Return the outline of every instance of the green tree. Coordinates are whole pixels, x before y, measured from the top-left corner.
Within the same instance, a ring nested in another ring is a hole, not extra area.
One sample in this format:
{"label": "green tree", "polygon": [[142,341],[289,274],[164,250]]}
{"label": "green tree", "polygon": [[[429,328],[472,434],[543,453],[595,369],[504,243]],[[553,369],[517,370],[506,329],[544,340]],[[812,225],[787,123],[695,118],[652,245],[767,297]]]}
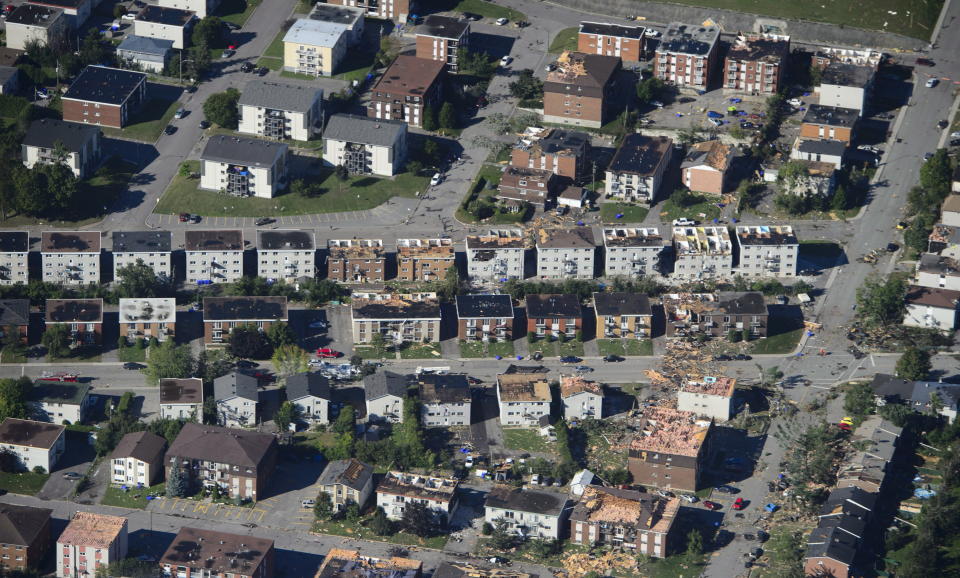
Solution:
{"label": "green tree", "polygon": [[135,263],[117,269],[117,283],[116,292],[118,297],[125,298],[152,298],[172,296],[173,292],[171,284],[166,280],[160,280],[151,266],[146,264],[143,260],[138,258]]}
{"label": "green tree", "polygon": [[284,432],[288,430],[289,426],[297,417],[296,407],[289,401],[284,401],[278,409],[274,417],[274,422],[279,432]]}
{"label": "green tree", "polygon": [[838,185],[831,200],[831,208],[835,211],[842,211],[847,209],[849,203],[845,187],[842,185]]}
{"label": "green tree", "polygon": [[574,461],[570,440],[570,431],[565,419],[559,419],[554,426],[557,442],[557,448],[560,458],[561,463],[573,463]]}
{"label": "green tree", "polygon": [[509,526],[504,518],[497,518],[493,523],[493,530],[490,535],[489,546],[495,550],[502,551],[506,551],[512,548],[516,543],[516,535],[510,531]]}
{"label": "green tree", "polygon": [[905,427],[910,417],[914,413],[910,408],[902,404],[896,403],[888,403],[878,408],[878,413],[882,418],[891,422],[898,427]]}
{"label": "green tree", "polygon": [[189,493],[189,481],[186,474],[183,471],[178,461],[174,461],[166,481],[166,495],[170,497],[186,497]]}
{"label": "green tree", "polygon": [[197,358],[196,367],[196,376],[202,378],[207,385],[217,378],[227,374],[235,369],[236,359],[229,352],[224,349],[209,349],[201,352]]}
{"label": "green tree", "polygon": [[778,172],[777,180],[785,189],[788,193],[793,194],[798,192],[797,189],[806,183],[810,175],[808,165],[802,161],[794,160],[788,162],[781,166]]}
{"label": "green tree", "polygon": [[660,97],[664,87],[663,81],[657,77],[650,77],[640,81],[636,85],[636,94],[637,100],[640,105],[646,105]]}
{"label": "green tree", "polygon": [[248,325],[236,327],[231,331],[229,341],[228,349],[232,356],[239,358],[264,359],[270,355],[270,345],[265,335],[256,326]]}
{"label": "green tree", "polygon": [[920,184],[925,190],[934,195],[940,200],[944,198],[949,194],[951,187],[951,181],[952,169],[951,162],[946,149],[941,148],[936,151],[931,158],[921,165],[920,172]]}
{"label": "green tree", "polygon": [[203,111],[206,119],[224,128],[235,130],[238,126],[239,115],[237,105],[241,93],[236,88],[228,88],[226,91],[209,96],[203,105]]}
{"label": "green tree", "polygon": [[804,544],[801,533],[787,528],[775,528],[771,533],[770,539],[765,546],[769,559],[769,569],[772,575],[781,578],[804,578],[805,574],[803,567]]}
{"label": "green tree", "polygon": [[902,379],[913,381],[926,380],[932,368],[929,352],[913,347],[908,347],[898,360],[896,364],[896,375]]}
{"label": "green tree", "polygon": [[131,404],[134,399],[134,393],[130,391],[127,391],[122,394],[117,403],[116,408],[116,413],[121,414],[128,414],[131,408]]}
{"label": "green tree", "polygon": [[33,386],[32,382],[29,377],[23,376],[19,378],[10,378],[0,379],[0,423],[8,417],[24,419],[28,417],[30,412],[28,405],[29,394]]}
{"label": "green tree", "polygon": [[93,64],[100,64],[108,60],[110,55],[106,47],[101,41],[101,36],[99,31],[95,28],[91,27],[83,38],[78,57],[79,59],[79,66],[83,66]]}
{"label": "green tree", "polygon": [[370,521],[368,526],[375,535],[380,536],[388,536],[394,534],[393,523],[387,516],[382,507],[377,507]]}
{"label": "green tree", "polygon": [[742,335],[741,333],[734,329],[730,329],[727,334],[727,341],[731,343],[737,343],[741,341]]}
{"label": "green tree", "polygon": [[276,348],[271,359],[275,370],[278,376],[282,379],[300,373],[306,373],[309,369],[310,355],[304,350],[296,345],[283,345]]}
{"label": "green tree", "polygon": [[511,95],[521,100],[529,100],[543,98],[543,82],[534,76],[533,70],[529,69],[524,69],[519,72],[516,80],[509,84],[509,90]]}
{"label": "green tree", "polygon": [[44,332],[41,337],[41,344],[46,347],[48,356],[52,358],[64,358],[69,356],[70,352],[70,337],[69,330],[64,324],[53,324],[46,327]]}
{"label": "green tree", "polygon": [[902,320],[905,308],[906,283],[901,275],[893,275],[885,281],[877,278],[867,279],[862,286],[857,289],[856,296],[858,317],[866,324],[870,326],[881,326],[899,324]]}
{"label": "green tree", "polygon": [[456,112],[452,103],[448,101],[442,105],[439,115],[439,127],[445,129],[455,129],[457,125],[457,117]]}
{"label": "green tree", "polygon": [[703,552],[703,538],[701,532],[697,529],[691,529],[687,535],[687,553],[693,556],[700,556]]}
{"label": "green tree", "polygon": [[213,16],[209,16],[202,19],[194,25],[191,40],[194,45],[205,45],[211,48],[223,47],[223,23],[220,18]]}
{"label": "green tree", "polygon": [[436,111],[434,110],[433,106],[428,104],[429,105],[424,106],[422,113],[422,119],[421,123],[423,130],[432,132],[437,130],[438,126],[436,115]]}
{"label": "green tree", "polygon": [[157,348],[151,351],[147,367],[144,372],[148,380],[152,383],[159,383],[159,379],[170,378],[185,378],[191,376],[195,368],[196,364],[189,345],[175,345],[172,340],[167,340]]}
{"label": "green tree", "polygon": [[741,341],[745,342],[749,342],[751,339],[751,333],[749,328],[747,327],[746,327],[742,329],[741,334]]}
{"label": "green tree", "polygon": [[267,338],[273,348],[277,348],[282,346],[293,345],[297,343],[297,336],[291,327],[285,322],[276,322],[271,324],[267,332]]}
{"label": "green tree", "polygon": [[333,431],[339,435],[348,435],[352,437],[355,435],[355,411],[352,405],[346,403],[340,410],[339,414],[332,427]]}
{"label": "green tree", "polygon": [[876,406],[872,389],[868,384],[862,383],[858,383],[852,385],[848,390],[844,399],[844,408],[845,412],[853,416],[864,417],[872,413]]}
{"label": "green tree", "polygon": [[326,492],[321,492],[316,499],[314,507],[314,514],[316,519],[321,520],[329,520],[333,515],[333,503],[330,494]]}

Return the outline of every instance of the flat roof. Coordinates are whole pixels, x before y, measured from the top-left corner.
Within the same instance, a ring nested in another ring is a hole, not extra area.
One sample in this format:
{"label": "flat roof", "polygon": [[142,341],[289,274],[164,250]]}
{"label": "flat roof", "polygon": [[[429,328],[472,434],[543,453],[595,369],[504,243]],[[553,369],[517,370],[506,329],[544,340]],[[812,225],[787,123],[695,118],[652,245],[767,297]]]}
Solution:
{"label": "flat roof", "polygon": [[17,24],[31,26],[36,26],[46,28],[53,24],[59,17],[63,15],[64,11],[59,8],[40,6],[33,4],[22,4],[10,12],[6,20],[6,24]]}
{"label": "flat roof", "polygon": [[393,146],[399,136],[407,132],[407,124],[402,121],[390,119],[376,119],[363,116],[339,113],[333,115],[329,118],[323,134],[323,140],[332,140],[386,147]]}
{"label": "flat roof", "polygon": [[469,318],[505,318],[512,319],[514,315],[512,297],[508,294],[474,294],[470,295],[456,295],[456,307],[458,318],[462,319]]}
{"label": "flat roof", "polygon": [[604,245],[607,247],[640,247],[645,246],[664,247],[664,240],[657,227],[639,227],[635,228],[627,227],[611,227],[603,229]]}
{"label": "flat roof", "polygon": [[618,316],[629,315],[652,316],[652,309],[647,295],[639,293],[615,292],[598,292],[593,294],[594,306],[597,315],[607,315]]}
{"label": "flat roof", "polygon": [[81,150],[92,140],[96,138],[100,131],[99,127],[53,119],[40,119],[32,122],[23,139],[22,144],[28,146],[54,149],[59,142],[68,152],[77,152]]}
{"label": "flat roof", "polygon": [[301,18],[296,20],[283,38],[284,43],[300,44],[312,46],[331,47],[335,46],[350,28],[344,24],[307,18]]}
{"label": "flat roof", "polygon": [[442,316],[439,302],[435,297],[420,299],[411,298],[401,295],[390,295],[378,299],[360,298],[354,297],[352,304],[352,316],[357,319],[407,319],[411,320],[428,319],[438,319]]}
{"label": "flat roof", "polygon": [[257,245],[260,250],[267,250],[310,251],[315,250],[314,232],[305,230],[257,230]]}
{"label": "flat roof", "polygon": [[568,502],[568,495],[563,492],[557,492],[549,490],[538,490],[501,485],[497,485],[488,492],[484,506],[499,509],[534,513],[553,516],[560,516]]}
{"label": "flat roof", "polygon": [[454,498],[459,482],[456,478],[448,478],[395,471],[388,471],[375,489],[377,493],[396,495],[437,502],[451,502]]}
{"label": "flat roof", "polygon": [[837,85],[864,88],[872,80],[875,70],[871,67],[840,63],[833,63],[821,72],[821,85]]}
{"label": "flat roof", "polygon": [[746,225],[738,225],[736,228],[736,233],[738,240],[741,245],[799,245],[798,241],[791,225],[775,225],[771,226],[765,225],[756,226]]}
{"label": "flat roof", "polygon": [[800,140],[798,144],[797,149],[801,152],[839,157],[843,157],[846,151],[846,143],[841,141],[820,139],[821,140]]}
{"label": "flat roof", "polygon": [[371,91],[416,96],[424,96],[438,80],[443,72],[446,63],[440,61],[418,58],[412,55],[405,55],[401,54],[390,64]]}
{"label": "flat roof", "polygon": [[161,404],[197,404],[203,402],[203,386],[202,379],[198,378],[183,378],[181,379],[171,378],[160,379],[159,386],[159,396]]}
{"label": "flat roof", "polygon": [[695,413],[663,407],[648,407],[643,410],[639,424],[640,433],[630,443],[630,450],[641,451],[660,452],[673,455],[697,457],[711,427],[711,421],[698,419]]}
{"label": "flat roof", "polygon": [[125,102],[138,88],[142,84],[146,82],[147,75],[143,73],[101,66],[90,65],[83,69],[63,96],[64,99],[72,99],[114,105],[119,105]]}
{"label": "flat roof", "polygon": [[101,249],[101,233],[97,231],[43,231],[41,235],[41,252],[50,253],[99,253]]}
{"label": "flat roof", "polygon": [[631,132],[623,141],[610,163],[607,170],[616,173],[629,173],[647,176],[655,174],[657,169],[670,155],[673,143],[670,138],[663,136],[650,137]]}
{"label": "flat roof", "polygon": [[466,248],[471,249],[525,249],[527,244],[521,229],[491,229],[484,234],[478,235],[468,235],[466,238]]}
{"label": "flat roof", "polygon": [[174,323],[176,319],[176,305],[175,298],[120,298],[119,303],[119,323]]}
{"label": "flat roof", "polygon": [[859,111],[855,109],[815,104],[810,104],[802,120],[803,123],[843,127],[854,127],[859,118]]}
{"label": "flat roof", "polygon": [[92,388],[88,384],[65,382],[58,382],[39,380],[34,382],[27,399],[34,402],[49,403],[54,403],[78,406],[83,404],[83,401],[88,397],[89,393]]}
{"label": "flat roof", "polygon": [[596,247],[593,235],[592,229],[588,227],[576,227],[572,228],[539,229],[538,233],[537,248],[560,248],[577,249],[581,248],[592,249]]}
{"label": "flat roof", "polygon": [[287,298],[283,296],[236,296],[234,297],[207,297],[203,299],[203,321],[287,321]]}
{"label": "flat roof", "polygon": [[129,252],[144,253],[170,252],[172,245],[172,231],[146,230],[144,231],[116,231],[112,233],[113,253]]}
{"label": "flat roof", "polygon": [[242,230],[187,230],[185,233],[185,251],[243,251],[243,235]]}
{"label": "flat roof", "polygon": [[364,19],[364,9],[350,6],[340,6],[327,3],[317,2],[312,8],[308,16],[311,19],[331,22],[351,26],[355,23]]}
{"label": "flat roof", "polygon": [[285,81],[259,79],[253,79],[245,85],[237,104],[241,106],[250,106],[295,112],[306,112],[312,109],[316,101],[323,98],[323,90],[315,85]]}
{"label": "flat roof", "polygon": [[761,34],[738,35],[737,41],[732,45],[727,54],[727,60],[742,61],[763,61],[775,63],[780,62],[789,55],[790,41],[789,36]]}
{"label": "flat roof", "polygon": [[526,298],[526,310],[528,319],[533,318],[569,318],[582,316],[582,307],[578,295],[568,294],[528,294]]}
{"label": "flat roof", "polygon": [[401,238],[397,240],[397,254],[398,260],[407,258],[420,259],[453,260],[455,256],[455,249],[452,240],[448,238]]}
{"label": "flat roof", "polygon": [[153,5],[145,5],[136,16],[135,20],[182,27],[196,17],[196,12],[169,7]]}
{"label": "flat roof", "polygon": [[209,138],[200,157],[201,161],[208,161],[226,163],[237,165],[269,168],[273,166],[278,158],[286,154],[289,148],[287,144],[264,140],[226,135],[217,135]]}
{"label": "flat roof", "polygon": [[645,28],[641,26],[628,26],[619,24],[590,22],[580,22],[579,34],[589,34],[627,38],[642,40],[644,36]]}
{"label": "flat roof", "polygon": [[465,374],[424,374],[418,375],[419,393],[419,399],[423,404],[471,403],[470,387]]}
{"label": "flat roof", "polygon": [[656,51],[701,56],[707,55],[716,45],[720,36],[720,29],[716,26],[691,25],[678,22],[671,22],[663,34]]}
{"label": "flat roof", "polygon": [[50,449],[65,430],[64,426],[56,424],[8,417],[0,425],[0,443],[46,449]]}
{"label": "flat roof", "polygon": [[730,398],[733,394],[737,379],[728,377],[703,376],[702,379],[685,379],[680,391],[698,394],[718,396]]}
{"label": "flat roof", "polygon": [[103,299],[47,299],[46,304],[46,323],[101,323],[103,314]]}
{"label": "flat roof", "polygon": [[402,557],[380,558],[362,555],[358,551],[338,548],[333,548],[326,555],[314,578],[416,578],[421,575],[423,563],[421,561]]}
{"label": "flat roof", "polygon": [[[960,212],[960,194],[949,194],[944,201],[942,205],[942,212]],[[954,172],[953,181],[960,181],[960,165],[958,165]]]}
{"label": "flat roof", "polygon": [[25,253],[29,251],[29,236],[27,231],[0,231],[0,253]]}
{"label": "flat roof", "polygon": [[469,32],[470,26],[469,22],[449,17],[431,14],[426,17],[422,25],[416,29],[416,35],[421,35],[456,40],[462,37],[464,34]]}
{"label": "flat roof", "polygon": [[221,531],[182,527],[159,561],[160,565],[183,566],[200,569],[213,575],[250,575],[259,574],[267,577],[268,572],[261,574],[257,571],[274,547],[274,540],[267,538],[262,538],[248,534],[234,534]]}
{"label": "flat roof", "polygon": [[107,515],[90,512],[78,511],[70,521],[66,528],[56,541],[58,545],[67,545],[107,549],[127,530],[127,521],[125,517]]}

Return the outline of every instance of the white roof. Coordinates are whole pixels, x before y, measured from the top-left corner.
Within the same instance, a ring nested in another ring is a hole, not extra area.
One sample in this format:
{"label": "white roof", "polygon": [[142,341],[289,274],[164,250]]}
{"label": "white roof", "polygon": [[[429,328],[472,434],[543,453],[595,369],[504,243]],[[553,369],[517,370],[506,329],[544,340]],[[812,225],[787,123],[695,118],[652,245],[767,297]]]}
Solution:
{"label": "white roof", "polygon": [[119,323],[155,323],[159,322],[174,323],[176,319],[176,306],[174,298],[120,298],[119,303]]}
{"label": "white roof", "polygon": [[343,24],[307,19],[298,19],[288,31],[283,40],[285,42],[314,46],[331,47],[335,46],[341,37],[348,31],[349,27]]}

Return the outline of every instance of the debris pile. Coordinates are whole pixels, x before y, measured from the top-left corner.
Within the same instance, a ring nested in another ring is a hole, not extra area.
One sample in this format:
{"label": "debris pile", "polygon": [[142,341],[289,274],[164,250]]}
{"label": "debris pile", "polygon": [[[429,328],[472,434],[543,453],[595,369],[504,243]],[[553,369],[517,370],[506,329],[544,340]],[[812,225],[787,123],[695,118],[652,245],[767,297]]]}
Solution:
{"label": "debris pile", "polygon": [[612,575],[617,569],[629,573],[636,573],[640,568],[636,557],[626,553],[612,551],[596,556],[584,553],[571,554],[564,559],[564,567],[568,578],[580,578],[592,572],[602,575]]}

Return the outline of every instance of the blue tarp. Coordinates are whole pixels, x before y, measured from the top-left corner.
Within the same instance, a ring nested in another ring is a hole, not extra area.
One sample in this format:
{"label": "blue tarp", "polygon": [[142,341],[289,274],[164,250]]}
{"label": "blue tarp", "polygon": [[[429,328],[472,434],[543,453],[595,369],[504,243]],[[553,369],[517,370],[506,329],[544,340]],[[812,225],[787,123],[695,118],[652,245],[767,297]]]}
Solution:
{"label": "blue tarp", "polygon": [[924,500],[929,499],[936,495],[936,491],[920,488],[914,489],[914,496],[919,499],[923,499]]}

